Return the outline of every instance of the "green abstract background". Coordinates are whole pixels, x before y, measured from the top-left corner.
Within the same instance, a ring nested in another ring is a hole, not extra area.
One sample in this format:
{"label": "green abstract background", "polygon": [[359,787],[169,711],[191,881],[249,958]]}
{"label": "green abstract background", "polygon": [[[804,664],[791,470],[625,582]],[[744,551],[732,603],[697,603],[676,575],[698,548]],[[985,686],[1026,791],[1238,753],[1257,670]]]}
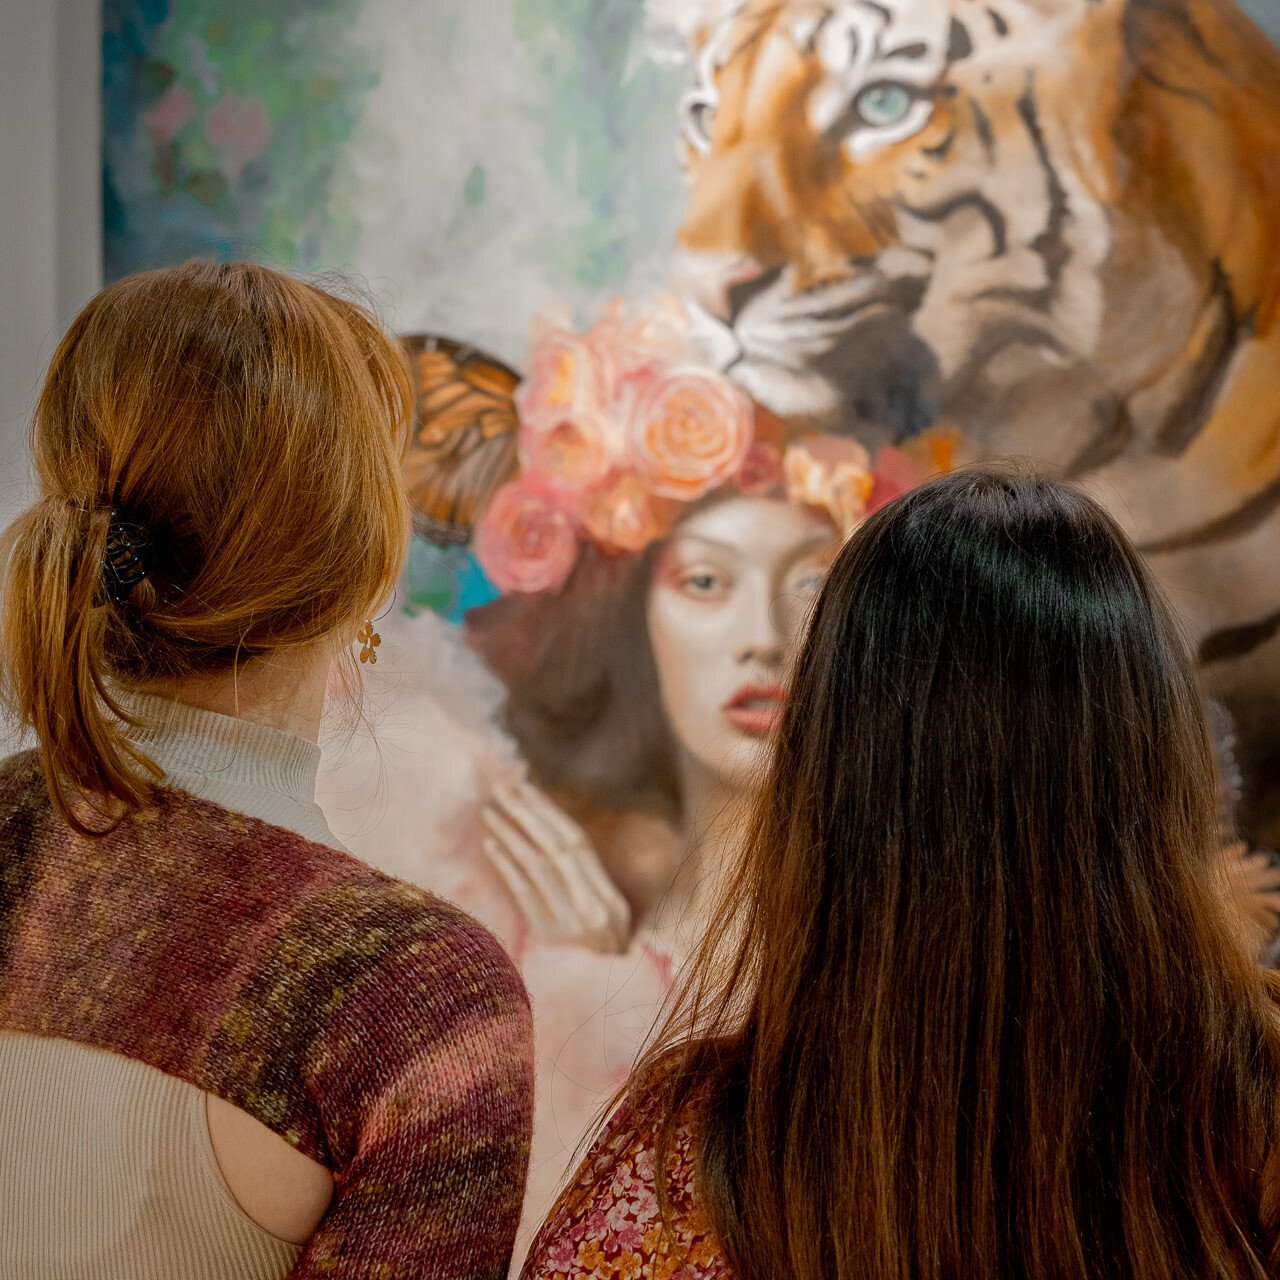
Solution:
{"label": "green abstract background", "polygon": [[659,280],[682,204],[675,155],[675,112],[684,76],[644,57],[641,0],[252,0],[107,0],[104,4],[104,121],[105,255],[109,278],[194,255],[252,256],[283,267],[341,270],[363,278],[393,325],[442,329],[519,363],[533,314],[552,305],[592,314],[608,294],[644,289]]}

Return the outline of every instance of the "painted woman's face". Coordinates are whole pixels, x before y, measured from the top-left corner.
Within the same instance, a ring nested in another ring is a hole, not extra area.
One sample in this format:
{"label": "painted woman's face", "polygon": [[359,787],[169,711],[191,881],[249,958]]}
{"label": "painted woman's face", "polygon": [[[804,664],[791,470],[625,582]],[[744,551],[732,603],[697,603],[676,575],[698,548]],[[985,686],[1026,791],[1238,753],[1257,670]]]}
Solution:
{"label": "painted woman's face", "polygon": [[662,547],[647,595],[647,623],[665,709],[684,752],[731,786],[750,786],[767,755],[767,742],[781,715],[793,646],[840,541],[832,523],[816,512],[775,498],[741,496],[719,502],[687,517]]}

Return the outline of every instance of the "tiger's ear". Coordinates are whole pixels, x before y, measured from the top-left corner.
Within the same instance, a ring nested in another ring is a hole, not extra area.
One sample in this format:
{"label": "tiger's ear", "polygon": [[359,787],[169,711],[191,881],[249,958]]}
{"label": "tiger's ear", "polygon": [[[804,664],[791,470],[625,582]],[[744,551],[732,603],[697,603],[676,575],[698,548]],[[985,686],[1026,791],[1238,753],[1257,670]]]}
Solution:
{"label": "tiger's ear", "polygon": [[687,61],[703,46],[718,23],[733,12],[734,4],[729,0],[645,0],[645,37],[649,52],[660,62],[675,63]]}
{"label": "tiger's ear", "polygon": [[518,419],[513,397],[521,377],[503,363],[464,344],[432,335],[414,334],[400,338],[409,359],[415,390],[414,428],[403,466],[417,535],[440,545],[464,545],[469,542],[477,519],[495,490],[517,474]]}

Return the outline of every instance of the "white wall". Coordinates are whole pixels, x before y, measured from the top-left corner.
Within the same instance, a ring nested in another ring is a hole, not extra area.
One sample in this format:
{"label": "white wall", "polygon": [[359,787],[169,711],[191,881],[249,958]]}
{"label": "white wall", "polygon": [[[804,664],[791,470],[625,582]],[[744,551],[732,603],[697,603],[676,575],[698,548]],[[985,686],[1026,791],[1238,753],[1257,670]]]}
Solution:
{"label": "white wall", "polygon": [[31,405],[44,369],[61,333],[80,305],[101,286],[100,59],[99,0],[0,0],[0,520],[6,521],[26,495],[28,472],[25,436]]}

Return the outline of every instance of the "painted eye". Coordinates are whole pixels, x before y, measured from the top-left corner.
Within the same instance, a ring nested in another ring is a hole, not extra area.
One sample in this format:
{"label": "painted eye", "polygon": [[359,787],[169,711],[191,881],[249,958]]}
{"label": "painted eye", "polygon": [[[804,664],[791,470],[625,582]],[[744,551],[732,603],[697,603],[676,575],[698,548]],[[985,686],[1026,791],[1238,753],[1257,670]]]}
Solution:
{"label": "painted eye", "polygon": [[685,106],[686,128],[686,135],[689,141],[700,153],[705,154],[710,151],[716,115],[716,103],[701,97],[691,97]]}
{"label": "painted eye", "polygon": [[873,128],[887,128],[901,122],[907,114],[916,98],[911,89],[899,83],[885,81],[871,85],[859,92],[854,101],[854,109],[865,124]]}
{"label": "painted eye", "polygon": [[696,570],[682,575],[678,581],[679,588],[687,595],[695,599],[707,600],[721,595],[729,585],[722,574],[709,570]]}

